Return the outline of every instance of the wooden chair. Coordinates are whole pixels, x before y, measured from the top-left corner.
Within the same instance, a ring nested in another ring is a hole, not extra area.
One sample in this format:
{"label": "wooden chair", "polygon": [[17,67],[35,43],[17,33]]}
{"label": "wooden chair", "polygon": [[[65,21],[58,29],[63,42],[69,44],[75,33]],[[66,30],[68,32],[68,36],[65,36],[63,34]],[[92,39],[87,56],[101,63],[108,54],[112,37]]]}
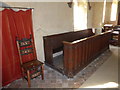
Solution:
{"label": "wooden chair", "polygon": [[106,31],[113,30],[113,24],[104,24],[104,31]]}
{"label": "wooden chair", "polygon": [[117,25],[113,27],[112,38],[110,43],[113,45],[118,46],[120,46],[120,26],[118,25]]}
{"label": "wooden chair", "polygon": [[[43,63],[36,59],[35,52],[35,48],[33,42],[32,36],[30,34],[30,38],[24,38],[20,40],[19,40],[18,36],[16,40],[17,44],[18,51],[20,59],[21,66],[22,70],[22,75],[26,80],[27,78],[28,83],[28,86],[31,87],[31,79],[32,79],[40,75],[42,76],[42,81],[44,78],[44,76]],[[32,56],[33,58],[34,59],[27,61],[29,62],[23,62],[23,56],[25,56],[26,55],[31,55],[29,56],[34,55]]]}

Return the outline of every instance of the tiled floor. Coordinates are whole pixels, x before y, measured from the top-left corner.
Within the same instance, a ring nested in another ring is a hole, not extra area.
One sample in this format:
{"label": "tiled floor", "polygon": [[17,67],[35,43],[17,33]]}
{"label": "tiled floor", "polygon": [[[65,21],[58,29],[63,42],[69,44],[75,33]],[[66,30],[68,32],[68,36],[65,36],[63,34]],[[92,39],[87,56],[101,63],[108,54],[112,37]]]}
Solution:
{"label": "tiled floor", "polygon": [[[108,61],[108,58],[114,53],[112,52],[108,50],[108,51],[105,52],[100,56],[96,59],[83,70],[76,75],[73,79],[69,79],[65,76],[64,76],[56,71],[46,66],[45,67],[45,72],[44,70],[45,75],[45,79],[43,80],[42,81],[40,76],[32,80],[31,81],[32,84],[31,88],[80,88],[81,85],[94,73],[95,73],[96,70],[106,61]],[[6,86],[4,87],[7,88],[27,88],[27,83],[26,79],[24,82],[22,79],[18,79],[20,80],[17,80]]]}

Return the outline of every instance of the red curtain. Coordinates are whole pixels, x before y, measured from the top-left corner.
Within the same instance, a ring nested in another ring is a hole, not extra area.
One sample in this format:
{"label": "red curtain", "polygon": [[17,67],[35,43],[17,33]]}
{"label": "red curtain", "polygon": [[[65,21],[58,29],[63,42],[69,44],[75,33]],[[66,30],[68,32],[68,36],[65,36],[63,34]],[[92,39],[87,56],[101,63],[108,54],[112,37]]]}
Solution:
{"label": "red curtain", "polygon": [[[17,49],[16,40],[16,36],[20,38],[29,38],[31,33],[33,37],[32,19],[32,12],[31,10],[21,11],[23,10],[17,11],[18,12],[11,10],[13,9],[4,9],[4,10],[0,12],[1,14],[2,12],[2,86],[6,85],[15,80],[21,77],[21,71],[19,57]],[[29,55],[30,56],[23,57],[24,62],[26,62],[28,58],[34,58]]]}

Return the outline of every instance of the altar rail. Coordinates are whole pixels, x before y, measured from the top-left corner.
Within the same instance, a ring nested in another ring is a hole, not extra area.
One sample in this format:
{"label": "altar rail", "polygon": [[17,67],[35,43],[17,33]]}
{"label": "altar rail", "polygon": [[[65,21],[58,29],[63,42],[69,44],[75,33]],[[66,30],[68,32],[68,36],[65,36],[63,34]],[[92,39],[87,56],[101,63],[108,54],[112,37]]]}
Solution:
{"label": "altar rail", "polygon": [[71,78],[77,73],[89,64],[98,56],[103,52],[108,49],[109,49],[109,41],[111,37],[111,32],[106,32],[98,35],[96,35],[86,38],[71,42],[69,42],[63,41],[64,47],[64,73],[65,75]]}

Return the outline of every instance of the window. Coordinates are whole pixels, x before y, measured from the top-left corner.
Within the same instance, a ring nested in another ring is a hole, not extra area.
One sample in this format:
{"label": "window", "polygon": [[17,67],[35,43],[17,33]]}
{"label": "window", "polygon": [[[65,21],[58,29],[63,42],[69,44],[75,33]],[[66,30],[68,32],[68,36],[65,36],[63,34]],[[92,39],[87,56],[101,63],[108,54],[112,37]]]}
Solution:
{"label": "window", "polygon": [[102,23],[104,23],[105,17],[106,5],[106,0],[104,0],[103,14]]}
{"label": "window", "polygon": [[118,0],[113,0],[111,10],[111,16],[110,20],[112,21],[116,21],[117,10]]}
{"label": "window", "polygon": [[86,29],[87,27],[87,1],[85,0],[83,0],[79,2],[76,1],[78,0],[74,0],[74,29],[75,31],[80,30]]}

